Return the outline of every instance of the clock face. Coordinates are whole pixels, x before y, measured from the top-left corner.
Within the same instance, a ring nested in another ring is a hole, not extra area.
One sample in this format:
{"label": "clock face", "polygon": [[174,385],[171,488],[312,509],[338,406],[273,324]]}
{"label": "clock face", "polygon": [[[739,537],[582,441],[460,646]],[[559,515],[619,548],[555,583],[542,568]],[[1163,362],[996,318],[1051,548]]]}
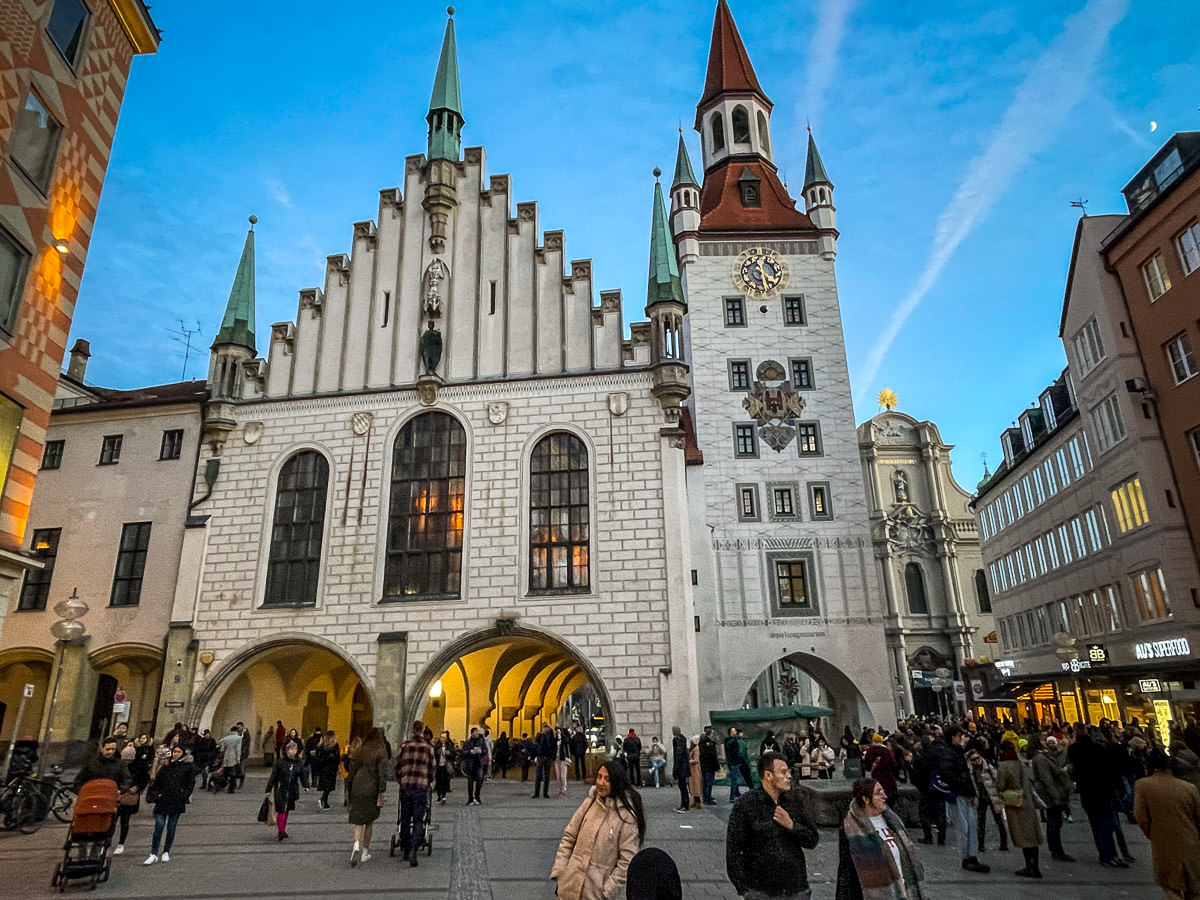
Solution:
{"label": "clock face", "polygon": [[785,288],[788,280],[787,264],[769,248],[753,247],[743,252],[734,264],[733,279],[737,287],[751,297],[762,298],[775,295]]}

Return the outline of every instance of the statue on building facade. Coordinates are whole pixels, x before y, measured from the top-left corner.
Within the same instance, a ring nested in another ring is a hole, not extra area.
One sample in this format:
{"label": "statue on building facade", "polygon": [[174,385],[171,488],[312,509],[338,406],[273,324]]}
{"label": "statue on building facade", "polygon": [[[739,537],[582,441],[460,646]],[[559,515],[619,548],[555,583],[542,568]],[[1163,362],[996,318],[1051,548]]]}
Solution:
{"label": "statue on building facade", "polygon": [[908,487],[908,477],[906,473],[903,469],[897,469],[893,476],[893,484],[896,503],[907,503],[909,500]]}
{"label": "statue on building facade", "polygon": [[419,347],[421,359],[425,369],[425,374],[436,375],[436,369],[441,360],[443,347],[443,339],[440,331],[435,328],[435,324],[431,319],[427,324],[427,330],[421,334]]}

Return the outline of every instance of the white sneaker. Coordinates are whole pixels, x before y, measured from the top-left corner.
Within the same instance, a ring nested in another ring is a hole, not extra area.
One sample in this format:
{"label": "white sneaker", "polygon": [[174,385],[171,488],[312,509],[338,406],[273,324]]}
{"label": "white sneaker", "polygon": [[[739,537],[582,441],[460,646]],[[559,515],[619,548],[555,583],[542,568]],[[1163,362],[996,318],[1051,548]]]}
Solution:
{"label": "white sneaker", "polygon": [[147,857],[143,864],[147,866],[157,863],[159,859],[157,855],[153,853]]}
{"label": "white sneaker", "polygon": [[163,852],[161,856],[161,862],[165,863],[170,861],[170,857],[168,852]]}
{"label": "white sneaker", "polygon": [[125,849],[123,844],[118,844],[113,851],[113,855],[122,855]]}
{"label": "white sneaker", "polygon": [[363,848],[361,852],[360,859],[360,863],[366,863],[371,857],[371,855],[368,848]]}

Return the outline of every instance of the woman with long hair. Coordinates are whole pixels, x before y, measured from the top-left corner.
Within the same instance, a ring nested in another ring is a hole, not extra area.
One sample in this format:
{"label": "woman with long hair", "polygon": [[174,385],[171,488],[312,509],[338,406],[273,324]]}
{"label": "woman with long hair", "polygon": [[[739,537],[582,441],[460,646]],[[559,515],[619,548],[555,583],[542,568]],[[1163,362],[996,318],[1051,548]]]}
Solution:
{"label": "woman with long hair", "polygon": [[446,795],[451,791],[451,779],[453,772],[455,752],[455,746],[449,731],[443,731],[438,741],[434,744],[435,756],[435,786],[437,803],[445,805]]}
{"label": "woman with long hair", "polygon": [[330,809],[329,796],[335,788],[340,760],[340,749],[334,730],[329,730],[324,733],[321,741],[314,752],[311,764],[316,785],[321,792],[319,803],[321,809],[326,810]]}
{"label": "woman with long hair", "polygon": [[369,847],[371,839],[373,822],[378,818],[385,801],[389,778],[387,749],[382,729],[373,728],[351,760],[348,767],[349,797],[349,822],[354,825],[354,840],[350,863],[352,868],[370,859]]}
{"label": "woman with long hair", "polygon": [[276,760],[273,770],[265,789],[265,794],[270,794],[274,790],[273,801],[276,813],[277,839],[281,842],[289,837],[286,830],[289,814],[293,810],[298,799],[303,764],[299,758],[299,750],[293,742],[288,742],[285,746],[284,756]]}
{"label": "woman with long hair", "polygon": [[839,859],[835,896],[836,900],[896,900],[925,900],[920,885],[924,873],[901,819],[888,805],[886,790],[874,778],[861,778],[854,782],[850,807],[839,832]]}
{"label": "woman with long hair", "polygon": [[[148,801],[152,802],[155,822],[150,854],[143,864],[148,865],[169,861],[179,817],[186,812],[187,804],[194,787],[195,773],[191,762],[185,759],[184,750],[175,740],[172,744],[166,762],[159,765],[147,790]],[[161,858],[159,854],[160,844],[162,848]]]}
{"label": "woman with long hair", "polygon": [[624,767],[610,760],[602,764],[597,772],[595,784],[566,827],[550,875],[557,884],[557,896],[562,900],[605,900],[616,895],[625,883],[628,866],[639,849],[644,838],[646,826],[641,797],[633,786]]}
{"label": "woman with long hair", "polygon": [[[351,761],[355,756],[362,744],[362,736],[354,736],[351,740],[341,756],[341,763],[340,768],[343,781],[343,807],[349,807],[349,791],[350,787],[349,774],[349,766]],[[282,749],[282,742],[280,746]]]}
{"label": "woman with long hair", "polygon": [[554,765],[559,792],[557,796],[561,797],[567,794],[567,776],[568,766],[571,760],[570,741],[566,728],[559,727],[555,729],[556,743],[556,748]]}

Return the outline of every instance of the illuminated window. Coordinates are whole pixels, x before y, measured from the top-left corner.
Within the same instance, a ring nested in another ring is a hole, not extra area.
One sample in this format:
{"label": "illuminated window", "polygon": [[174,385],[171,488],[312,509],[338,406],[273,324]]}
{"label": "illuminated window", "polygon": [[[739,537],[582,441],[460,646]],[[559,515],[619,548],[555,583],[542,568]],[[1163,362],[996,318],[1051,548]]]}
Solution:
{"label": "illuminated window", "polygon": [[798,451],[800,456],[821,456],[822,452],[819,423],[815,422],[796,422]]}
{"label": "illuminated window", "polygon": [[530,591],[580,591],[589,589],[590,510],[588,454],[583,441],[574,435],[561,431],[546,436],[534,447],[530,462]]}
{"label": "illuminated window", "polygon": [[328,463],[323,455],[315,451],[303,451],[290,458],[280,470],[275,503],[264,606],[315,605],[321,556],[328,483]]}
{"label": "illuminated window", "polygon": [[772,558],[775,573],[774,586],[774,599],[780,612],[785,614],[806,613],[816,612],[816,606],[809,559],[798,559],[794,557]]}
{"label": "illuminated window", "polygon": [[1153,568],[1134,573],[1131,577],[1134,596],[1141,621],[1149,621],[1166,618],[1173,616],[1165,581],[1161,568]]}
{"label": "illuminated window", "polygon": [[393,450],[387,553],[383,594],[383,600],[397,600],[457,597],[460,591],[464,514],[466,455],[465,432],[458,421],[446,413],[429,412],[417,416],[404,425],[396,439]]}
{"label": "illuminated window", "polygon": [[833,518],[830,500],[830,491],[828,483],[812,483],[808,485],[809,496],[810,518],[816,520]]}
{"label": "illuminated window", "polygon": [[43,569],[31,569],[26,572],[18,603],[17,610],[41,610],[46,608],[61,534],[60,528],[34,530],[31,541],[31,549],[35,556],[43,562]]}
{"label": "illuminated window", "polygon": [[140,602],[140,594],[146,561],[151,528],[151,522],[129,523],[123,526],[110,598],[110,606],[137,606]]}
{"label": "illuminated window", "polygon": [[1148,523],[1148,512],[1139,478],[1134,478],[1119,486],[1111,492],[1111,499],[1116,517],[1119,530],[1123,533]]}
{"label": "illuminated window", "polygon": [[1156,301],[1171,288],[1171,283],[1162,258],[1160,254],[1157,254],[1142,265],[1141,269],[1151,302]]}

